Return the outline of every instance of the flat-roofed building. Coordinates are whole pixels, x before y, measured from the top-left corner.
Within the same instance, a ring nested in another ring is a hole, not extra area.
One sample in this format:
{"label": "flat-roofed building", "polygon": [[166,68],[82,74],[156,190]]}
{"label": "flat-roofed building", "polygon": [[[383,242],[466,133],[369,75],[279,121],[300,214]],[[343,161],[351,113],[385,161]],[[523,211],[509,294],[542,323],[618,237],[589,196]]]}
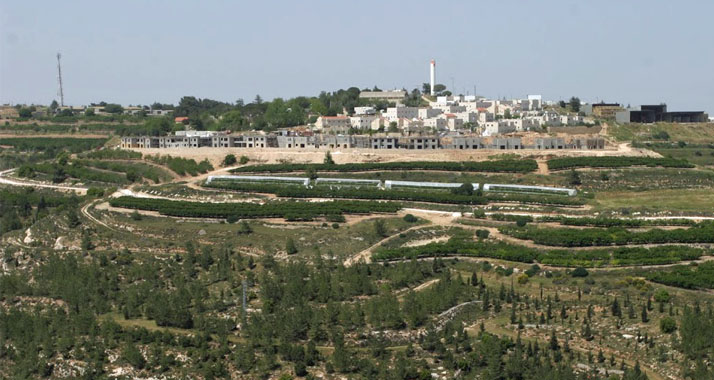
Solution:
{"label": "flat-roofed building", "polygon": [[346,116],[320,116],[317,120],[315,124],[316,127],[321,130],[339,133],[346,133],[351,126],[350,118]]}
{"label": "flat-roofed building", "polygon": [[535,138],[535,149],[543,150],[558,149],[564,149],[566,146],[565,142],[563,138]]}
{"label": "flat-roofed building", "polygon": [[396,102],[404,100],[407,95],[406,91],[402,90],[395,90],[391,91],[361,91],[358,97],[364,99],[379,100],[384,100]]}
{"label": "flat-roofed building", "polygon": [[438,137],[434,136],[410,136],[408,137],[400,137],[398,141],[398,147],[401,149],[420,150],[435,149],[439,149],[439,141]]}
{"label": "flat-roofed building", "polygon": [[398,137],[382,136],[372,136],[370,139],[370,147],[373,149],[394,149],[398,148]]}
{"label": "flat-roofed building", "polygon": [[316,144],[315,136],[277,136],[278,147],[282,148],[295,149],[313,148],[317,148],[319,144]]}
{"label": "flat-roofed building", "polygon": [[469,150],[470,149],[481,149],[485,148],[484,141],[482,138],[474,136],[446,136],[441,139],[441,144],[442,148],[449,149]]}
{"label": "flat-roofed building", "polygon": [[515,150],[519,149],[523,149],[523,144],[522,146],[521,138],[494,138],[492,145],[494,149],[507,150],[513,149]]}
{"label": "flat-roofed building", "polygon": [[395,121],[400,118],[414,119],[419,117],[418,109],[417,107],[397,106],[399,107],[390,107],[381,115],[390,121]]}

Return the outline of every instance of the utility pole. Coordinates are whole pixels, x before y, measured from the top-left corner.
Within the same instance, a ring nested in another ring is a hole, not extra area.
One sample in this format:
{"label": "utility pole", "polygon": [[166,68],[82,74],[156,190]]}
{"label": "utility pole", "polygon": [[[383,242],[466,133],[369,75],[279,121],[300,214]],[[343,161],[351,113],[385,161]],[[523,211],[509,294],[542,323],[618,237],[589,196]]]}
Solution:
{"label": "utility pole", "polygon": [[56,56],[57,60],[58,78],[59,89],[58,90],[58,94],[60,98],[60,106],[64,107],[63,86],[62,81],[61,64],[60,59],[61,61],[61,53],[58,52]]}

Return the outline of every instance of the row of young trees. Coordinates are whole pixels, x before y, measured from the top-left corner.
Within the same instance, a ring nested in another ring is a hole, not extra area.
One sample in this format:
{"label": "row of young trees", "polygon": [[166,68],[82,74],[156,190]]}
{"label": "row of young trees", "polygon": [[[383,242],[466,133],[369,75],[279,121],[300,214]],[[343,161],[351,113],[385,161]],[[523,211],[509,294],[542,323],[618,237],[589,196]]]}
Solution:
{"label": "row of young trees", "polygon": [[381,190],[374,187],[367,187],[347,186],[334,188],[323,186],[311,188],[306,188],[302,186],[274,184],[254,184],[215,180],[203,186],[245,192],[267,193],[287,198],[332,198],[410,201],[455,204],[466,204],[475,205],[488,203],[485,197],[473,195],[453,194],[449,192],[429,190]]}
{"label": "row of young trees", "polygon": [[287,201],[276,201],[263,204],[243,203],[212,203],[168,200],[164,199],[140,198],[125,196],[111,199],[110,204],[114,207],[156,211],[164,215],[184,217],[219,218],[237,217],[242,218],[256,218],[281,217],[291,220],[311,220],[316,217],[321,216],[346,214],[393,213],[401,208],[401,204],[390,202],[353,201],[309,202]]}
{"label": "row of young trees", "polygon": [[584,199],[551,195],[543,195],[516,193],[487,193],[471,188],[463,191],[464,187],[469,188],[472,184],[466,184],[449,192],[430,189],[398,189],[380,190],[374,187],[354,186],[333,187],[323,186],[312,188],[306,188],[301,186],[270,183],[241,183],[228,180],[215,180],[208,184],[203,185],[207,187],[224,189],[242,192],[266,193],[288,198],[334,198],[394,200],[437,203],[478,205],[493,202],[511,202],[560,206],[583,205]]}
{"label": "row of young trees", "polygon": [[585,156],[583,157],[571,157],[553,158],[548,160],[547,164],[550,170],[560,170],[584,167],[607,168],[613,168],[635,166],[662,167],[685,168],[691,168],[695,166],[684,159],[647,157],[627,156],[602,156],[598,157],[592,156]]}
{"label": "row of young trees", "polygon": [[349,172],[368,171],[418,170],[458,171],[463,172],[503,172],[526,173],[535,171],[537,167],[536,161],[530,159],[512,160],[475,161],[455,162],[444,162],[430,161],[363,163],[353,163],[337,164],[333,163],[313,164],[269,164],[245,166],[231,170],[236,173],[243,172],[268,172],[272,173],[305,171],[309,169],[317,171]]}
{"label": "row of young trees", "polygon": [[519,239],[530,240],[540,245],[574,247],[619,245],[634,244],[709,243],[714,242],[714,223],[708,222],[703,222],[686,229],[674,229],[670,230],[654,229],[646,231],[631,231],[621,227],[576,229],[566,228],[541,228],[529,226],[523,227],[516,227],[508,226],[498,228],[502,233]]}
{"label": "row of young trees", "polygon": [[574,217],[552,216],[541,216],[538,220],[542,222],[556,222],[563,225],[574,226],[614,227],[618,227],[633,228],[647,226],[687,226],[696,225],[695,221],[688,219],[649,219],[619,218],[597,217]]}
{"label": "row of young trees", "polygon": [[542,264],[565,267],[591,267],[670,264],[690,260],[696,260],[707,252],[703,249],[683,246],[664,246],[648,248],[636,247],[623,247],[612,249],[602,249],[582,251],[557,250],[541,251],[508,244],[503,242],[477,241],[472,241],[466,237],[457,234],[447,242],[443,243],[434,242],[423,246],[413,247],[395,247],[378,249],[373,255],[373,260],[400,260],[414,258],[456,256],[488,257],[505,260],[530,263],[536,261]]}

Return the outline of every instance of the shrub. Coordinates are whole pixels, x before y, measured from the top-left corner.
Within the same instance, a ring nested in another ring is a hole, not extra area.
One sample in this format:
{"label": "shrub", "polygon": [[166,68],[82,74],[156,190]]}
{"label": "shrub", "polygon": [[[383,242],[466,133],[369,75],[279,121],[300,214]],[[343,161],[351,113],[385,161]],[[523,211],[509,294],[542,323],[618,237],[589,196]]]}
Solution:
{"label": "shrub", "polygon": [[241,221],[239,228],[237,232],[239,234],[251,234],[253,231],[249,224],[248,225],[247,221]]}
{"label": "shrub", "polygon": [[131,219],[135,221],[139,221],[143,219],[143,216],[135,210],[130,214]]}
{"label": "shrub", "polygon": [[472,184],[470,183],[463,183],[462,185],[457,188],[454,188],[451,190],[452,194],[459,195],[465,195],[470,196],[474,194],[474,189]]}
{"label": "shrub", "polygon": [[660,288],[655,291],[654,296],[654,300],[657,302],[664,303],[669,302],[670,298],[670,294],[668,293],[666,289],[664,289]]}
{"label": "shrub", "polygon": [[574,277],[587,277],[589,274],[587,270],[585,268],[581,267],[577,267],[571,272],[571,276]]}
{"label": "shrub", "polygon": [[285,248],[288,255],[296,254],[298,251],[298,250],[292,238],[288,238],[287,242],[286,243],[286,248]]}
{"label": "shrub", "polygon": [[239,220],[238,216],[234,215],[230,215],[226,218],[226,222],[230,223],[231,224],[235,223]]}
{"label": "shrub", "polygon": [[249,162],[249,158],[247,156],[243,155],[242,155],[239,160],[239,164],[244,165],[248,163]]}
{"label": "shrub", "polygon": [[223,166],[228,166],[236,164],[237,160],[234,154],[229,154],[225,156],[223,160]]}
{"label": "shrub", "polygon": [[659,325],[661,332],[669,334],[674,332],[677,328],[677,326],[676,322],[673,318],[669,317],[665,317],[660,320]]}
{"label": "shrub", "polygon": [[485,210],[478,208],[480,209],[474,209],[473,212],[473,217],[479,219],[484,219],[486,218],[486,214]]}
{"label": "shrub", "polygon": [[104,190],[100,188],[94,187],[90,187],[87,191],[87,196],[94,197],[102,197],[104,194]]}
{"label": "shrub", "polygon": [[490,231],[485,229],[477,229],[475,233],[476,237],[480,239],[486,239],[489,237],[490,233]]}
{"label": "shrub", "polygon": [[403,218],[404,221],[408,223],[414,223],[418,221],[418,218],[411,214],[406,214]]}

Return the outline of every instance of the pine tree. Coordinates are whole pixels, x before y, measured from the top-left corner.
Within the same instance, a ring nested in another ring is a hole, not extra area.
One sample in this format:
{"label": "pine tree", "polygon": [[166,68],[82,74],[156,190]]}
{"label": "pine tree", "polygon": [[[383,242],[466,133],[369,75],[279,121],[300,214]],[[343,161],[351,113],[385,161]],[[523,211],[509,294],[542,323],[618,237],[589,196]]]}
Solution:
{"label": "pine tree", "polygon": [[549,342],[549,348],[554,351],[556,351],[560,349],[560,347],[554,330],[551,330],[551,334]]}
{"label": "pine tree", "polygon": [[645,306],[642,307],[641,319],[643,323],[647,323],[649,321],[647,311],[647,307]]}
{"label": "pine tree", "polygon": [[298,250],[292,238],[288,238],[287,242],[286,243],[286,248],[285,248],[288,255],[290,255],[294,254],[298,252]]}
{"label": "pine tree", "polygon": [[622,315],[620,307],[620,304],[617,298],[618,297],[615,297],[612,304],[611,308],[611,312],[613,316],[619,317],[623,316]]}

